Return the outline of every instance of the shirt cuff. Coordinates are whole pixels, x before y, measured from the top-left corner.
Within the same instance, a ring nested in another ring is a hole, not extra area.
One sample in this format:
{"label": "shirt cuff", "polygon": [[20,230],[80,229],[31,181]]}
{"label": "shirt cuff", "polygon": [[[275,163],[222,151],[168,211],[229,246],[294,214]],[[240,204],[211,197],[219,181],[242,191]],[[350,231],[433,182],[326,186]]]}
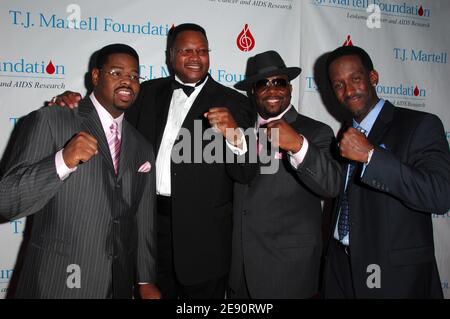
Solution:
{"label": "shirt cuff", "polygon": [[298,152],[296,153],[288,152],[288,153],[290,156],[290,163],[296,170],[298,167],[303,161],[306,155],[309,145],[308,141],[304,136],[300,134],[303,138],[303,142],[302,146]]}
{"label": "shirt cuff", "polygon": [[366,169],[366,168],[370,163],[374,150],[373,148],[368,154],[368,158],[367,162],[363,164],[360,176],[362,178]]}
{"label": "shirt cuff", "polygon": [[241,156],[247,153],[247,145],[244,133],[241,127],[237,129],[240,131],[240,135],[242,143],[238,143],[241,144],[241,148],[232,144],[226,139],[225,140],[228,147],[235,155]]}
{"label": "shirt cuff", "polygon": [[57,173],[62,182],[63,181],[73,172],[78,168],[76,167],[72,168],[72,169],[68,167],[67,166],[64,161],[62,153],[64,149],[62,149],[56,153],[55,158],[55,164]]}

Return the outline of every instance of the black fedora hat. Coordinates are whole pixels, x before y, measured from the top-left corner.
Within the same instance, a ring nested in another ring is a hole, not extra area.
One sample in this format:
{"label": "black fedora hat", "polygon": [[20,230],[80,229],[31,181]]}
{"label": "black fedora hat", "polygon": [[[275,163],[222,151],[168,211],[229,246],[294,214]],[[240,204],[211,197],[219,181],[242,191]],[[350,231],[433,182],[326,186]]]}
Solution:
{"label": "black fedora hat", "polygon": [[297,67],[286,67],[285,63],[279,54],[275,51],[265,51],[267,52],[260,53],[248,59],[246,73],[246,77],[244,80],[237,83],[234,86],[236,89],[246,91],[250,90],[253,84],[259,80],[264,79],[271,76],[280,75],[287,75],[289,80],[290,81],[296,78],[301,72],[301,68]]}

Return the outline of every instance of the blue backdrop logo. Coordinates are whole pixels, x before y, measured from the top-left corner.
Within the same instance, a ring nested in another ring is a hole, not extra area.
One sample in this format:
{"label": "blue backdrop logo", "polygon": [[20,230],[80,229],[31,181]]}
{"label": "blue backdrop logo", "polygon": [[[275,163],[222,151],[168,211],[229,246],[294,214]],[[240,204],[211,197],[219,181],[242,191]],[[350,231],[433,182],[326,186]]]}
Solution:
{"label": "blue backdrop logo", "polygon": [[47,61],[39,60],[41,61],[29,61],[23,58],[18,59],[10,61],[0,61],[0,76],[7,77],[26,77],[49,78],[62,78],[65,74],[65,69],[64,65],[60,64],[56,64],[50,59]]}
{"label": "blue backdrop logo", "polygon": [[396,85],[385,85],[381,84],[377,85],[376,90],[377,94],[381,97],[389,100],[397,106],[400,106],[416,108],[422,108],[426,107],[427,90],[423,87],[416,84],[410,85],[401,83]]}
{"label": "blue backdrop logo", "polygon": [[[322,7],[325,9],[342,9],[347,10],[346,14],[346,18],[363,22],[367,22],[367,27],[372,28],[374,27],[381,28],[381,24],[397,25],[402,27],[407,26],[423,27],[430,28],[431,10],[420,4],[409,4],[405,2],[401,3],[383,0],[310,0],[310,4],[318,7]],[[376,25],[371,20],[374,16],[377,21]]]}

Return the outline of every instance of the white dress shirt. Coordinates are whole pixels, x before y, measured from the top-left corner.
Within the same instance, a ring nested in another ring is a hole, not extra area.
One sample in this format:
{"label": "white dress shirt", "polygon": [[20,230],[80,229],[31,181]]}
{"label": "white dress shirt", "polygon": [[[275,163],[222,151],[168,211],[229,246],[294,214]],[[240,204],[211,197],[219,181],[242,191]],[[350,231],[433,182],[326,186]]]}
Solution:
{"label": "white dress shirt", "polygon": [[[158,195],[171,196],[171,156],[173,147],[183,123],[195,100],[200,93],[205,84],[209,79],[208,77],[204,82],[197,86],[195,83],[184,83],[175,75],[175,80],[185,85],[194,87],[193,93],[188,97],[181,88],[174,90],[172,96],[165,128],[163,134],[156,160],[156,191]],[[245,154],[247,150],[247,145],[244,137],[242,148],[235,147],[226,140],[226,144],[234,154],[239,155]],[[241,132],[243,136],[242,129]]]}

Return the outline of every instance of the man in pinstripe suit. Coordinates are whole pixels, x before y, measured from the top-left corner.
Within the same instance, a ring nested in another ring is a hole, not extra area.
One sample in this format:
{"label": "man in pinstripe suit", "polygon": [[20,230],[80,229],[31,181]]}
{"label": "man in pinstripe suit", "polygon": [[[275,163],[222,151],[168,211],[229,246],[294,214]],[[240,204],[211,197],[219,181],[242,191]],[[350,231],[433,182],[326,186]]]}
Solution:
{"label": "man in pinstripe suit", "polygon": [[74,110],[66,108],[43,108],[27,115],[0,183],[0,216],[11,219],[34,215],[30,239],[16,293],[17,298],[132,298],[134,284],[141,283],[139,290],[142,298],[159,298],[159,291],[152,283],[155,279],[155,266],[154,213],[155,191],[154,156],[152,147],[134,128],[123,119],[123,113],[134,101],[139,91],[139,59],[135,50],[123,44],[112,44],[98,51],[96,66],[91,73],[94,89],[92,94],[80,102],[80,107]]}

